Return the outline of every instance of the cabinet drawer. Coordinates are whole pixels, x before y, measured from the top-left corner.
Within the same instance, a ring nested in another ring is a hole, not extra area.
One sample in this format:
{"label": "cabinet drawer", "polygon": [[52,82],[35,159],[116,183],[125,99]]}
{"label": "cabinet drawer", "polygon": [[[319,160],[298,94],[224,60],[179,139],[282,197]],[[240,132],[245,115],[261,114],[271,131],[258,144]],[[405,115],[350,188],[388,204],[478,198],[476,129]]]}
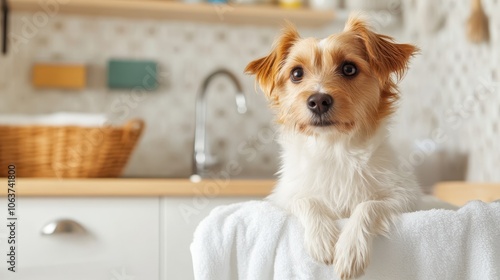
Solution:
{"label": "cabinet drawer", "polygon": [[[159,198],[21,198],[17,199],[17,273],[8,272],[5,261],[0,262],[0,279],[31,280],[68,280],[90,279],[94,280],[127,279],[159,279]],[[69,233],[58,233],[44,236],[41,231],[48,223],[59,219],[67,219],[78,223],[87,231],[81,234]],[[7,220],[7,199],[0,196],[0,217],[3,225]],[[7,250],[5,225],[0,231],[0,252],[4,257]]]}

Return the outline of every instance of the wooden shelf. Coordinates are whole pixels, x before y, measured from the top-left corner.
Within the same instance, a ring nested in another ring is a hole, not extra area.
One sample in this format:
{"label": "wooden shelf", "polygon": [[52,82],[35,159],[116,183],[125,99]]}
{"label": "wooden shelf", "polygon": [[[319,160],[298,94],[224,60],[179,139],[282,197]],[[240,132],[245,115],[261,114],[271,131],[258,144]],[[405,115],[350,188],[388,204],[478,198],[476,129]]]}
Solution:
{"label": "wooden shelf", "polygon": [[[187,4],[179,2],[143,0],[66,0],[64,1],[48,1],[51,3],[60,3],[58,9],[59,13],[92,15],[107,16],[115,16],[139,18],[179,20],[213,22],[233,24],[270,25],[280,25],[286,19],[300,26],[319,26],[327,24],[333,21],[334,17],[334,11],[319,11],[307,9],[300,9],[294,10],[265,5],[253,6],[218,4],[220,5],[203,3],[195,4]],[[40,11],[45,12],[43,5],[46,1],[32,0],[10,0],[9,3],[12,11]]]}

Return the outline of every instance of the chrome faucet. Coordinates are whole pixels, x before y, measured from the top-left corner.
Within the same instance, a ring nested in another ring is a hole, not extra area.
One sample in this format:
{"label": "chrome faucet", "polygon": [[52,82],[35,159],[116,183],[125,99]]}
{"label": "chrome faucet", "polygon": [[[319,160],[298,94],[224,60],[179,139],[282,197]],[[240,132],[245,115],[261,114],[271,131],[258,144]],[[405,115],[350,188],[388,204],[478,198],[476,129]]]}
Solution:
{"label": "chrome faucet", "polygon": [[207,167],[214,164],[216,160],[211,156],[208,150],[206,135],[206,115],[207,109],[206,92],[209,85],[217,76],[227,76],[235,86],[237,91],[236,94],[236,104],[238,113],[243,114],[247,112],[246,99],[242,87],[236,76],[226,69],[220,69],[213,72],[204,79],[196,100],[196,110],[194,147],[193,160],[193,174],[190,178],[194,181],[200,180],[205,175]]}

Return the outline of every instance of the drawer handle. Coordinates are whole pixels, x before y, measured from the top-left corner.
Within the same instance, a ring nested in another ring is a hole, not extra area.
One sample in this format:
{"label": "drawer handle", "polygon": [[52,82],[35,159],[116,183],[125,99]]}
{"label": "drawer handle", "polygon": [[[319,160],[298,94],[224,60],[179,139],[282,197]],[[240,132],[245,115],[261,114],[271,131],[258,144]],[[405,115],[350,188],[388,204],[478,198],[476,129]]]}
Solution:
{"label": "drawer handle", "polygon": [[79,223],[73,220],[67,219],[59,219],[50,222],[43,227],[41,233],[42,231],[42,235],[68,234],[83,234],[87,233],[87,230]]}

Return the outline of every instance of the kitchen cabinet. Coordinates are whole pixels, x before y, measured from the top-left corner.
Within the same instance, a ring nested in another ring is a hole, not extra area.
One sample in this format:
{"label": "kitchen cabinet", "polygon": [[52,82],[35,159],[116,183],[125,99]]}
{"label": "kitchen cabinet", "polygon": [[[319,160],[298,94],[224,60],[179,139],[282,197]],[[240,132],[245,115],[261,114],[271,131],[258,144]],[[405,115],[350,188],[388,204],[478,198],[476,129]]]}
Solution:
{"label": "kitchen cabinet", "polygon": [[[16,207],[18,251],[16,253],[18,264],[16,273],[8,272],[6,261],[0,262],[0,280],[125,280],[187,280],[194,279],[193,274],[190,246],[196,226],[217,206],[253,200],[259,200],[269,194],[275,182],[271,180],[231,180],[226,182],[205,180],[196,184],[186,179],[64,179],[22,178],[16,185],[17,203]],[[52,222],[59,219],[65,219],[80,224],[86,233],[71,233],[42,235],[42,229]],[[7,248],[6,238],[7,234],[7,188],[0,188],[0,254],[6,258]]]}
{"label": "kitchen cabinet", "polygon": [[[8,272],[5,261],[0,262],[0,279],[7,280],[86,280],[159,279],[160,237],[159,198],[75,198],[71,197],[61,198],[25,198],[19,197],[17,203],[17,273]],[[86,233],[56,233],[49,235],[42,235],[41,231],[47,224],[62,218],[78,223],[85,229]],[[2,223],[0,234],[0,251],[4,259],[7,251],[5,223],[7,219],[6,215],[7,201],[6,197],[0,197],[0,219]],[[134,278],[126,278],[125,275]]]}

